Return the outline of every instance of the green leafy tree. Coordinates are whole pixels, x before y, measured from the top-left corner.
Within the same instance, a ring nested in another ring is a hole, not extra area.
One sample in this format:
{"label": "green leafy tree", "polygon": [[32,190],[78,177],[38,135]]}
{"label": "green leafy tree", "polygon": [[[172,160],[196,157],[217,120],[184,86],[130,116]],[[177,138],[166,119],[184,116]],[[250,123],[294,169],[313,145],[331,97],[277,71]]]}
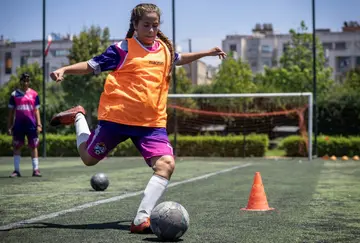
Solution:
{"label": "green leafy tree", "polygon": [[[174,109],[171,107],[174,105],[186,108],[196,109],[196,103],[194,99],[190,98],[178,98],[174,99],[169,97],[168,103],[168,107],[167,111],[168,115],[168,130],[170,133],[173,132],[174,126]],[[183,67],[176,67],[176,94],[187,94],[192,92],[193,88],[191,80],[188,77],[186,71]],[[181,128],[181,124],[186,123],[187,120],[196,116],[196,115],[190,112],[185,111],[177,109],[176,114],[179,128]],[[169,94],[173,94],[173,82],[171,81],[169,89]]]}
{"label": "green leafy tree", "polygon": [[[187,93],[191,93],[192,89],[192,85],[191,81],[188,77],[186,71],[183,67],[176,67],[176,93],[181,94]],[[173,93],[173,81],[170,81],[169,93]]]}
{"label": "green leafy tree", "polygon": [[[298,30],[291,29],[289,32],[290,36],[290,41],[285,44],[284,52],[280,59],[280,67],[274,68],[265,67],[264,73],[256,75],[255,82],[258,87],[258,92],[313,92],[313,67],[312,34],[308,33],[305,23],[302,21]],[[333,88],[334,84],[333,80],[331,79],[332,69],[325,65],[326,61],[322,45],[318,38],[316,40],[316,50],[317,48],[316,59],[317,87],[319,99],[323,99],[328,95],[329,90]],[[288,108],[304,103],[297,98],[289,98],[279,99],[281,98],[272,100],[273,105],[276,107]]]}
{"label": "green leafy tree", "polygon": [[[270,84],[275,86],[277,90],[284,92],[311,92],[313,89],[313,62],[312,39],[312,34],[306,32],[308,29],[303,20],[298,31],[291,29],[289,32],[291,38],[284,49],[284,52],[280,59],[280,68],[270,70],[269,68],[265,69],[265,73],[263,79],[262,84],[263,86],[266,82],[269,87]],[[320,95],[326,94],[333,85],[333,81],[331,78],[332,68],[324,66],[326,62],[322,45],[318,38],[316,38],[316,63],[317,87]]]}
{"label": "green leafy tree", "polygon": [[[228,58],[223,61],[212,85],[212,93],[223,93],[227,94],[234,93],[252,93],[256,92],[257,88],[253,81],[253,75],[249,64],[241,60],[241,58],[237,59],[233,58],[232,52],[228,56]],[[211,102],[214,107],[218,110],[221,110],[235,112],[239,112],[243,110],[245,99],[235,98],[219,98],[217,99],[212,99]],[[202,101],[208,103],[208,100]]]}
{"label": "green leafy tree", "polygon": [[250,67],[248,63],[242,61],[241,58],[237,59],[233,58],[232,54],[230,53],[229,57],[223,61],[218,72],[215,77],[214,83],[212,84],[212,88],[214,93],[250,93],[256,91],[256,86],[253,82],[253,75]]}
{"label": "green leafy tree", "polygon": [[[90,127],[92,126],[94,117],[96,117],[97,108],[100,95],[103,89],[103,85],[106,78],[107,73],[102,73],[98,75],[88,74],[90,75],[72,75],[66,76],[64,82],[61,84],[66,95],[65,98],[69,107],[81,104],[87,111],[88,115],[87,117]],[[87,61],[95,56],[100,54],[106,50],[110,43],[109,40],[110,33],[108,28],[101,29],[100,27],[91,26],[91,27],[82,31],[79,35],[74,37],[72,48],[70,51],[69,60],[70,64]]]}
{"label": "green leafy tree", "polygon": [[353,69],[348,72],[347,71],[346,77],[344,83],[344,88],[345,88],[349,91],[357,91],[357,93],[360,89],[360,68],[356,68],[354,69]]}

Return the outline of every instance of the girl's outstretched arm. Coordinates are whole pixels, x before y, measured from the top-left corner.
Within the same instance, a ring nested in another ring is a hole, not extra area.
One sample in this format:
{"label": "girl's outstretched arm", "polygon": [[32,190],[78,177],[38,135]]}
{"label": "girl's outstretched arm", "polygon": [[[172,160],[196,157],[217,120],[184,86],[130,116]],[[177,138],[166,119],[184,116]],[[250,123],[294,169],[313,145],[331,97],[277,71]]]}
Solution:
{"label": "girl's outstretched arm", "polygon": [[181,57],[179,61],[176,65],[183,65],[187,64],[204,57],[209,56],[219,56],[220,59],[224,59],[226,57],[226,53],[222,51],[218,46],[207,51],[198,52],[190,53],[181,53]]}
{"label": "girl's outstretched arm", "polygon": [[94,71],[92,67],[86,62],[80,62],[78,63],[60,68],[51,73],[50,76],[54,81],[59,82],[63,80],[64,78],[64,74],[79,74],[77,75],[89,74],[93,72]]}

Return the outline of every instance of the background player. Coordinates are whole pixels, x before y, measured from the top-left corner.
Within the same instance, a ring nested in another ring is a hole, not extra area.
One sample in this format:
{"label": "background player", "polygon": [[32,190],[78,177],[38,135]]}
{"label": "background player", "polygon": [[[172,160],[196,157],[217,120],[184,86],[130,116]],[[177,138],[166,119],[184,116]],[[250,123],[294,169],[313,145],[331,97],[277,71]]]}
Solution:
{"label": "background player", "polygon": [[39,168],[38,152],[37,148],[39,144],[38,134],[42,131],[39,108],[40,106],[40,101],[37,92],[29,87],[30,83],[30,75],[26,73],[23,73],[20,78],[20,88],[12,92],[10,98],[9,103],[8,130],[8,134],[13,136],[14,160],[14,170],[10,177],[20,177],[20,167],[21,149],[25,141],[25,136],[27,137],[28,145],[31,150],[31,154],[33,170],[32,176],[40,177],[41,176]]}

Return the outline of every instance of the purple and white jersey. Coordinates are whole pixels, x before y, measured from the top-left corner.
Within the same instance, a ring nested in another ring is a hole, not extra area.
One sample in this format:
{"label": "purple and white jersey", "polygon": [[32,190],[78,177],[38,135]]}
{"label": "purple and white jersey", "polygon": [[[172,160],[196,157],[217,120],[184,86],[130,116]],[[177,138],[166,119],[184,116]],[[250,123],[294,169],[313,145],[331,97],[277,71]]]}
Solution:
{"label": "purple and white jersey", "polygon": [[[127,56],[128,50],[128,45],[127,40],[123,40],[110,46],[101,54],[89,60],[88,63],[94,70],[94,74],[98,74],[105,71],[112,71],[120,68],[124,62]],[[147,49],[151,52],[152,51],[157,51],[160,46],[160,42],[155,40],[154,46],[145,46],[142,44],[134,37],[142,47]],[[181,60],[181,55],[176,52],[173,64],[175,64]]]}
{"label": "purple and white jersey", "polygon": [[36,129],[37,124],[36,120],[35,109],[39,109],[40,105],[40,101],[37,92],[29,88],[25,93],[18,89],[13,91],[10,98],[8,107],[15,110],[15,116],[14,129],[21,129],[25,128],[30,129]]}

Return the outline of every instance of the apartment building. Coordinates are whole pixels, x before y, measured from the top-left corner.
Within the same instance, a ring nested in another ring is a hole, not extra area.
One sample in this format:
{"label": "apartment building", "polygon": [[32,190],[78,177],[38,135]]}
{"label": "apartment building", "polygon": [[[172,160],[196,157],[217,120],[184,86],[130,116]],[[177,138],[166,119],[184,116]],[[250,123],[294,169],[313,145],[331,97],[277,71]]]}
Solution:
{"label": "apartment building", "polygon": [[[0,39],[0,86],[9,81],[11,75],[16,73],[16,68],[20,66],[37,62],[42,66],[42,41],[38,40],[26,42],[7,42],[2,36]],[[69,64],[68,56],[72,47],[72,40],[71,36],[59,37],[61,36],[53,34],[53,40],[48,54],[46,58],[46,64],[45,69],[47,81],[50,81],[49,73],[65,65]],[[210,84],[217,69],[206,64],[204,61],[199,60],[184,66],[189,78],[194,85]],[[118,42],[122,40],[111,40],[112,43]]]}
{"label": "apartment building", "polygon": [[[241,58],[249,63],[251,68],[254,73],[263,72],[264,66],[273,67],[278,67],[280,59],[290,39],[290,34],[281,34],[275,33],[271,24],[265,24],[263,25],[257,24],[253,30],[253,35],[228,35],[222,42],[222,49],[227,52],[234,51],[237,57]],[[344,25],[341,32],[333,32],[329,29],[320,29],[315,32],[324,47],[325,57],[327,60],[327,64],[333,68],[333,73],[332,77],[337,80],[340,80],[349,69],[360,66],[360,25],[355,22],[344,23]]]}
{"label": "apartment building", "polygon": [[[37,62],[42,66],[42,41],[38,40],[26,42],[8,42],[2,37],[0,40],[0,86],[9,81],[11,75],[16,73],[16,68],[23,65],[30,64]],[[46,59],[46,65],[45,67],[48,74],[53,71],[62,66],[66,65],[70,62],[67,57],[72,46],[72,42],[70,36],[65,38],[53,40],[52,44]],[[45,76],[49,79],[49,75]]]}

